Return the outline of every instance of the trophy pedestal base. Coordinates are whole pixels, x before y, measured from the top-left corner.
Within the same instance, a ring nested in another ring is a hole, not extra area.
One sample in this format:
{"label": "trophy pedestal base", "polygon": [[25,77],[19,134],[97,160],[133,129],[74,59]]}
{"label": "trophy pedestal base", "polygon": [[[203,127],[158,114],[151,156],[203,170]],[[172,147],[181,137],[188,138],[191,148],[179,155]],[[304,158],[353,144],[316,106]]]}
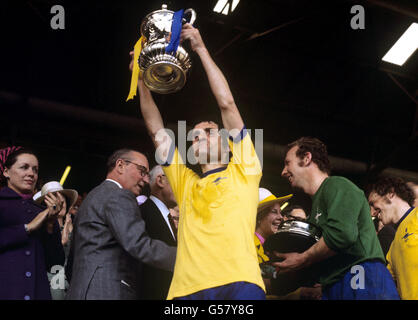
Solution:
{"label": "trophy pedestal base", "polygon": [[159,61],[149,66],[143,73],[143,77],[145,85],[152,91],[161,94],[167,94],[176,92],[182,89],[186,81],[186,75],[182,68],[175,64],[167,61]]}

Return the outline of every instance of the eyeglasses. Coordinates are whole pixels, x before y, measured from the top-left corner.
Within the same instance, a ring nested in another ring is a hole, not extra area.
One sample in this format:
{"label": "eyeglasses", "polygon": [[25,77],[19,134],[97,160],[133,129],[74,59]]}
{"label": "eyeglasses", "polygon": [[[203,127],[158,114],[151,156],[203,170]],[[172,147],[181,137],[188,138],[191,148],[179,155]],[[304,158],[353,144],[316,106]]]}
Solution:
{"label": "eyeglasses", "polygon": [[132,164],[136,166],[137,170],[140,172],[142,177],[148,176],[149,178],[149,173],[145,167],[129,160],[123,159],[122,160],[124,161]]}

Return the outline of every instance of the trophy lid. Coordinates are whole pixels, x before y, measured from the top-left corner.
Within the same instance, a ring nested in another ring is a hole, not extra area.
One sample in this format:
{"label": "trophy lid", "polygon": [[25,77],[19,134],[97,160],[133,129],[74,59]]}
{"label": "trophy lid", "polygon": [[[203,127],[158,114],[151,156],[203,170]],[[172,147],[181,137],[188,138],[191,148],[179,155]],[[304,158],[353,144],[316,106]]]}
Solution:
{"label": "trophy lid", "polygon": [[168,10],[166,4],[163,4],[161,9],[152,12],[147,15],[143,20],[141,24],[140,29],[141,34],[145,36],[150,41],[150,35],[155,32],[155,28],[162,33],[169,33],[171,29],[171,25],[174,13],[174,11]]}

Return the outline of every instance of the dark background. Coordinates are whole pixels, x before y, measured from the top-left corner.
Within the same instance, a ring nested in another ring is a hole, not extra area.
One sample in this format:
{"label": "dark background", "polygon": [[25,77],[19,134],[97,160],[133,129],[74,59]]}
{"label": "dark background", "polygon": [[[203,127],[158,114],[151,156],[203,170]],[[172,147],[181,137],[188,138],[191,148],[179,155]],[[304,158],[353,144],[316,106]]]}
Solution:
{"label": "dark background", "polygon": [[[226,76],[247,128],[264,130],[264,173],[261,185],[277,195],[284,195],[292,191],[280,174],[283,167],[283,146],[304,135],[315,136],[327,144],[336,175],[344,175],[362,188],[379,174],[398,174],[408,180],[418,182],[417,111],[418,56],[417,52],[401,67],[380,60],[412,22],[418,22],[418,2],[414,0],[326,1],[290,0],[241,0],[234,12],[227,16],[212,11],[217,1],[63,1],[36,0],[30,1],[1,1],[0,6],[0,100],[1,114],[0,147],[21,144],[39,153],[41,181],[59,180],[66,166],[71,165],[72,169],[65,183],[65,188],[74,188],[83,194],[104,180],[106,159],[115,150],[122,147],[133,147],[147,152],[152,166],[154,162],[154,149],[143,125],[138,98],[125,102],[130,87],[129,53],[139,36],[139,27],[143,18],[166,3],[171,11],[192,7],[197,11],[196,23],[211,54]],[[185,87],[178,93],[154,97],[169,127],[177,126],[177,120],[186,120],[189,126],[206,119],[220,121],[219,113],[198,57],[192,54],[193,66]],[[65,8],[65,30],[52,30],[50,8],[58,3]],[[349,10],[358,3],[365,8],[365,30],[353,30],[349,24],[353,16]],[[292,202],[310,206],[309,198],[297,192]]]}

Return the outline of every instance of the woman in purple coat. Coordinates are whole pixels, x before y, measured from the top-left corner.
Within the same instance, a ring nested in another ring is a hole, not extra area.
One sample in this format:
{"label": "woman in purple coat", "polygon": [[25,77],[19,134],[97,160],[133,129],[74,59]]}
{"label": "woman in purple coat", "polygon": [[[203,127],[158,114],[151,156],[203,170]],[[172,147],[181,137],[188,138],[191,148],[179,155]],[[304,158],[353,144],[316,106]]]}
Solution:
{"label": "woman in purple coat", "polygon": [[46,272],[54,265],[62,265],[64,261],[64,253],[61,243],[60,231],[56,221],[57,215],[61,208],[62,202],[59,197],[52,194],[47,195],[45,201],[48,209],[38,206],[32,199],[38,179],[38,158],[31,152],[19,147],[13,147],[0,150],[0,296],[0,300],[9,299],[22,299],[27,300],[38,299],[47,300],[51,299],[50,288]]}

